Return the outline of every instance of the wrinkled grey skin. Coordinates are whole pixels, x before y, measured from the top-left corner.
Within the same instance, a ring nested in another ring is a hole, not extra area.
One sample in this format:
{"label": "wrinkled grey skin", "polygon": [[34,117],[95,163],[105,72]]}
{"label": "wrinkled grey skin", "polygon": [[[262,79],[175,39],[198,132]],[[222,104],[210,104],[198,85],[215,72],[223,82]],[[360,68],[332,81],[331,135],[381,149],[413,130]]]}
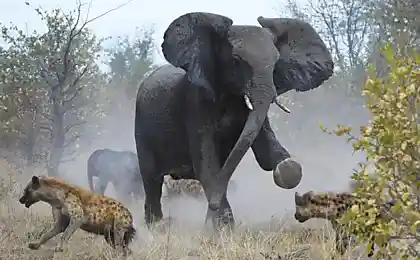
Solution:
{"label": "wrinkled grey skin", "polygon": [[[138,199],[144,197],[144,191],[136,153],[129,151],[118,151],[107,149],[96,149],[90,156],[87,163],[87,174],[90,190],[104,195],[106,189],[109,182],[111,182],[115,189],[119,200],[127,202],[132,199]],[[98,189],[95,189],[93,182],[93,177],[97,177],[99,180],[98,184]]]}
{"label": "wrinkled grey skin", "polygon": [[278,142],[267,117],[267,113],[271,103],[276,101],[276,97],[290,90],[305,91],[318,87],[332,75],[333,67],[331,56],[321,38],[309,24],[299,20],[282,18],[274,19],[259,17],[258,21],[263,27],[243,25],[232,25],[232,20],[220,15],[200,12],[185,14],[174,20],[165,32],[162,50],[166,60],[172,65],[164,65],[147,76],[140,85],[137,96],[135,120],[135,135],[138,157],[145,190],[145,219],[147,224],[162,219],[161,198],[163,175],[169,172],[173,176],[180,178],[197,178],[203,186],[208,202],[207,220],[211,218],[217,231],[220,223],[232,225],[234,220],[230,205],[226,196],[227,185],[232,174],[247,151],[251,147],[261,168],[267,171],[273,171],[273,178],[277,186],[287,189],[295,188],[300,182],[302,175],[300,164],[292,160],[286,149]]}

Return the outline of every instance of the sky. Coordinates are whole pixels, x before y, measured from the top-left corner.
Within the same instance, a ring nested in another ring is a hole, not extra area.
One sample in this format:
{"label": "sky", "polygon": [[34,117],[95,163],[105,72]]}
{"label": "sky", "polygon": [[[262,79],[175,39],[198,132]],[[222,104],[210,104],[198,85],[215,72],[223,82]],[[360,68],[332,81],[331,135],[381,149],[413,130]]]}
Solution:
{"label": "sky", "polygon": [[[159,48],[163,40],[163,34],[169,24],[176,18],[185,13],[199,11],[216,13],[230,17],[237,24],[241,24],[258,25],[257,16],[272,17],[279,16],[279,9],[286,0],[265,0],[249,1],[250,4],[246,4],[244,0],[212,0],[208,1],[186,0],[173,1],[169,0],[133,0],[119,9],[90,24],[89,28],[97,34],[103,36],[134,35],[136,26],[141,27],[145,25],[153,25],[155,29],[155,38],[157,46],[157,51],[155,55],[155,63],[162,64],[166,62]],[[3,23],[13,23],[21,28],[27,28],[28,31],[36,30],[41,31],[44,29],[43,24],[33,9],[39,6],[45,9],[58,8],[65,10],[69,10],[74,9],[77,5],[77,0],[0,0],[0,21]],[[89,17],[95,17],[128,1],[129,0],[92,0]],[[88,4],[90,0],[82,0],[82,2]],[[26,5],[25,1],[29,2],[30,6]]]}

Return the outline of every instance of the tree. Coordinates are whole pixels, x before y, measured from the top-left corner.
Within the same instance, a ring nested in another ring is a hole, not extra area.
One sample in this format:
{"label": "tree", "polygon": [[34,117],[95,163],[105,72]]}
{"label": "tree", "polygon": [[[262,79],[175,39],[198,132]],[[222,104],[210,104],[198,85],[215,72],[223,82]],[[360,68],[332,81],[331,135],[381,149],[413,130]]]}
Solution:
{"label": "tree", "polygon": [[286,7],[286,14],[306,21],[315,27],[325,41],[333,56],[336,67],[340,71],[348,72],[354,69],[363,70],[365,64],[366,52],[366,44],[369,38],[370,29],[369,10],[370,2],[362,0],[309,0],[307,4],[302,6],[297,3],[296,0],[288,0]]}
{"label": "tree", "polygon": [[417,48],[420,42],[420,20],[417,18],[420,17],[420,2],[415,0],[397,1],[384,1],[374,0],[370,12],[372,19],[372,24],[373,32],[370,37],[369,44],[369,59],[371,63],[374,63],[378,74],[385,75],[389,72],[386,69],[387,66],[379,50],[381,46],[389,42],[393,45],[394,48],[403,48],[406,46]]}
{"label": "tree", "polygon": [[[408,48],[394,50],[389,43],[382,51],[384,58],[389,69],[389,73],[382,78],[377,77],[373,67],[369,77],[363,87],[363,93],[366,97],[366,104],[374,118],[365,126],[361,127],[359,136],[352,135],[350,127],[341,126],[334,130],[335,134],[339,136],[345,135],[352,144],[355,151],[362,151],[366,153],[366,160],[360,164],[360,169],[354,173],[352,177],[358,184],[355,188],[354,193],[363,203],[355,206],[343,216],[342,223],[347,224],[349,230],[357,235],[357,239],[361,242],[369,242],[372,237],[379,249],[376,253],[376,259],[407,259],[411,256],[418,260],[420,256],[420,192],[420,101],[420,53]],[[383,206],[389,201],[393,202],[393,206],[388,208]],[[387,246],[386,241],[392,241]]]}
{"label": "tree", "polygon": [[141,29],[136,28],[136,35],[132,41],[126,36],[117,38],[117,43],[113,46],[105,50],[106,55],[108,58],[107,64],[110,70],[111,82],[119,86],[119,88],[125,88],[124,91],[127,96],[131,98],[136,96],[137,90],[137,86],[139,81],[143,76],[145,74],[154,68],[152,55],[155,47],[154,41],[152,37],[154,32],[153,26],[149,28],[145,27]]}
{"label": "tree", "polygon": [[[12,73],[2,75],[4,79],[12,77],[13,81],[3,80],[4,85],[12,92],[17,88],[25,89],[24,93],[34,92],[39,96],[43,96],[41,104],[36,106],[37,110],[24,108],[28,111],[33,111],[37,118],[42,117],[40,129],[44,130],[49,143],[47,166],[49,175],[58,175],[58,166],[67,156],[72,155],[72,149],[78,146],[78,141],[86,127],[92,124],[87,124],[88,114],[92,117],[100,111],[93,101],[99,89],[103,84],[102,76],[96,63],[100,55],[102,39],[98,39],[86,26],[96,18],[82,21],[82,4],[79,4],[77,9],[68,13],[63,13],[59,8],[49,12],[37,8],[35,10],[46,25],[47,29],[46,33],[39,33],[35,31],[28,36],[14,26],[8,27],[3,26],[2,31],[3,38],[9,45],[5,53],[16,54],[11,56],[3,56],[3,60],[7,61],[3,66],[11,68]],[[16,118],[23,116],[21,111],[15,110]],[[23,100],[18,97],[19,101],[15,107],[19,108]],[[26,120],[21,118],[20,122],[24,124]],[[25,70],[20,64],[29,68]]]}
{"label": "tree", "polygon": [[[25,159],[28,165],[35,163],[43,154],[42,149],[37,149],[36,145],[39,141],[42,121],[40,115],[44,98],[44,92],[39,88],[40,77],[36,72],[36,68],[33,56],[29,55],[30,51],[30,44],[35,39],[31,37],[26,37],[22,30],[13,26],[7,30],[6,26],[2,28],[2,38],[9,43],[9,47],[0,49],[0,64],[1,78],[0,76],[1,108],[0,119],[2,123],[2,132],[1,139],[3,148],[6,148],[19,151],[18,154]],[[11,30],[16,33],[16,38],[11,38],[8,34]]]}
{"label": "tree", "polygon": [[[135,102],[139,83],[145,74],[155,68],[153,61],[153,53],[155,46],[154,40],[152,38],[154,31],[153,27],[145,27],[144,28],[136,28],[135,37],[130,39],[128,36],[118,37],[116,43],[109,48],[105,49],[107,59],[105,63],[108,67],[109,71],[109,83],[103,97],[107,105],[106,113],[109,121],[104,123],[104,128],[107,132],[106,135],[115,137],[126,138],[126,135],[120,137],[121,131],[112,126],[116,125],[114,118],[119,118],[120,124],[129,123],[123,127],[128,129],[133,128],[134,120]],[[130,120],[121,121],[122,119],[130,118]]]}
{"label": "tree", "polygon": [[[377,35],[376,40],[383,44],[390,41],[396,43],[399,41],[401,45],[408,45],[412,46],[418,44],[420,39],[420,21],[418,18],[420,15],[420,2],[415,0],[394,1],[390,1],[375,1],[375,7],[371,11],[375,26],[375,31]],[[404,42],[400,42],[403,38]]]}

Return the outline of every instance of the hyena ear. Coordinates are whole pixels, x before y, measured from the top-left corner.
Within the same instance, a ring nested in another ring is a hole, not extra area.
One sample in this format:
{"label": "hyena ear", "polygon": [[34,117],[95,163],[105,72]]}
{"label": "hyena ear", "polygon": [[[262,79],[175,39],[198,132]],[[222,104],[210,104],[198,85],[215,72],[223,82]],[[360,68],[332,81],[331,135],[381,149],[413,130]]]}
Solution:
{"label": "hyena ear", "polygon": [[314,193],[315,192],[312,191],[305,193],[302,195],[297,192],[295,192],[295,204],[298,206],[305,206],[309,203],[310,199]]}
{"label": "hyena ear", "polygon": [[309,203],[311,198],[315,195],[315,192],[314,191],[310,191],[306,193],[302,196],[302,200],[304,201],[304,204],[308,204]]}
{"label": "hyena ear", "polygon": [[295,200],[295,204],[298,206],[302,206],[304,204],[303,200],[302,195],[301,195],[297,192],[296,191],[294,196]]}
{"label": "hyena ear", "polygon": [[39,186],[37,185],[41,184],[39,182],[39,177],[35,176],[33,176],[31,181],[33,185]]}

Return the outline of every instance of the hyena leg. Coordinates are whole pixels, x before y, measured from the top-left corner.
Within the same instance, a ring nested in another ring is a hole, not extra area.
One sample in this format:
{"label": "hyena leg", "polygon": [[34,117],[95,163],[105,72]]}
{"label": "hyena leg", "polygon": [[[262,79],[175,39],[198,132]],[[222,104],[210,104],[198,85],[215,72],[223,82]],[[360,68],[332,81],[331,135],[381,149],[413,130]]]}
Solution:
{"label": "hyena leg", "polygon": [[76,230],[80,228],[84,222],[84,218],[83,209],[78,205],[76,204],[72,206],[74,207],[68,209],[70,218],[69,224],[66,229],[65,229],[60,241],[55,249],[56,252],[62,252],[63,250],[64,243],[67,243],[72,235],[74,234]]}
{"label": "hyena leg", "polygon": [[[374,241],[375,239],[376,238],[372,237],[370,242],[372,243],[368,251],[368,252],[367,256],[370,257],[372,257],[374,255],[375,245]],[[384,245],[386,247],[388,243],[389,242],[385,242]]]}
{"label": "hyena leg", "polygon": [[374,255],[374,251],[375,247],[373,243],[369,249],[367,256],[370,257],[372,257]]}
{"label": "hyena leg", "polygon": [[59,210],[55,209],[53,209],[53,217],[55,221],[55,223],[53,227],[41,236],[41,238],[37,241],[30,242],[28,245],[29,248],[34,250],[39,249],[40,246],[44,244],[49,240],[57,235],[61,233],[66,229],[69,224],[70,220],[68,216],[63,215]]}
{"label": "hyena leg", "polygon": [[115,238],[116,248],[119,248],[117,249],[122,250],[123,255],[126,256],[132,253],[128,246],[125,242],[124,239],[124,235],[128,230],[125,228],[119,228],[114,232]]}
{"label": "hyena leg", "polygon": [[341,254],[339,255],[344,255],[349,245],[350,238],[350,234],[347,233],[342,226],[337,223],[333,223],[335,222],[332,223],[336,234],[335,235],[336,250]]}
{"label": "hyena leg", "polygon": [[113,226],[109,225],[108,230],[109,228],[109,232],[106,232],[106,234],[109,234],[105,236],[106,241],[115,249],[122,250],[123,255],[126,256],[129,254],[131,254],[131,250],[129,249],[127,244],[125,243],[124,236],[128,229],[125,227],[116,223],[115,222]]}
{"label": "hyena leg", "polygon": [[115,248],[115,239],[114,230],[112,224],[107,224],[105,228],[104,237],[107,243],[113,248]]}

